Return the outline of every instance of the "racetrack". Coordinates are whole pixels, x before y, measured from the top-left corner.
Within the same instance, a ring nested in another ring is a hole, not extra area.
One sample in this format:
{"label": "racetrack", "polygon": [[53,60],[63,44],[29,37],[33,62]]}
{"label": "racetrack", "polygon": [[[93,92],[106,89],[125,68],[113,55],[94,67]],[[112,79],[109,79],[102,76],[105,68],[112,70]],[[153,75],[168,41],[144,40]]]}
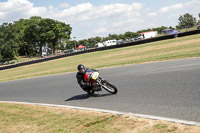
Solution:
{"label": "racetrack", "polygon": [[0,101],[16,101],[36,103],[44,103],[85,107],[103,109],[142,114],[172,118],[184,120],[200,122],[200,58],[190,58],[192,59],[187,59],[171,61],[134,65],[119,67],[101,69],[100,72],[101,76],[117,86],[119,90],[118,94],[114,95],[110,95],[105,91],[98,93],[100,95],[95,95],[92,97],[87,97],[77,84],[75,79],[76,73],[70,73],[50,76],[28,79],[5,82],[0,82]]}

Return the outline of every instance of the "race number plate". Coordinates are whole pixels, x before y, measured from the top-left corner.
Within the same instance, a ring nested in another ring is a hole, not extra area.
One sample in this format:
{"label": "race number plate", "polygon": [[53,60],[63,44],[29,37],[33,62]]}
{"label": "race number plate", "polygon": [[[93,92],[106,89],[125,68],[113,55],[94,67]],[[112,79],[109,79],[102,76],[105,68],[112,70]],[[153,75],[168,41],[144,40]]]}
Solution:
{"label": "race number plate", "polygon": [[95,80],[99,77],[99,73],[98,72],[94,72],[91,74],[91,78],[94,80]]}

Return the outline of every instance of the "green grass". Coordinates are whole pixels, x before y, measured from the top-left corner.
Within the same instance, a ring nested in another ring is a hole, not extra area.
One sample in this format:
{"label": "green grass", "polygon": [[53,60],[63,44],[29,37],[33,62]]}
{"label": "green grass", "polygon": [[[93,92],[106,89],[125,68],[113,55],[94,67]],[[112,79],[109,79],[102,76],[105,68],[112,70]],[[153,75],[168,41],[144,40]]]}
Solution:
{"label": "green grass", "polygon": [[41,57],[26,57],[20,56],[16,58],[16,59],[19,64],[21,62],[25,62],[34,60],[41,59]]}
{"label": "green grass", "polygon": [[167,128],[167,125],[163,124],[157,124],[152,127],[158,129],[164,128]]}
{"label": "green grass", "polygon": [[119,66],[132,64],[136,64],[150,62],[169,60],[196,57],[200,57],[200,34],[185,37],[177,38],[161,41],[140,45],[108,50],[89,53],[74,56],[60,59],[41,63],[15,68],[13,69],[0,71],[0,82],[26,78],[56,74],[71,72],[75,72],[78,64],[83,64],[89,67],[96,68],[96,69],[100,68],[109,67]]}
{"label": "green grass", "polygon": [[87,117],[81,115],[76,113],[76,110],[71,113],[67,112],[68,113],[61,112],[58,110],[56,111],[38,107],[32,107],[22,105],[18,105],[0,104],[0,131],[7,132],[44,132],[48,133],[50,132],[54,133],[57,132],[84,132],[91,131],[95,129],[100,131],[107,126],[110,121],[115,119],[115,116],[109,115],[103,115],[92,117],[94,116],[87,115]]}
{"label": "green grass", "polygon": [[184,133],[191,132],[200,132],[200,127],[190,126],[161,121],[156,120],[152,120],[141,118],[122,116],[105,113],[90,111],[83,111],[72,109],[62,108],[48,107],[31,105],[0,103],[0,132],[3,133],[36,133],[92,133],[96,132],[101,133],[127,133],[131,132],[144,133],[148,133],[155,132],[153,133],[168,132]]}

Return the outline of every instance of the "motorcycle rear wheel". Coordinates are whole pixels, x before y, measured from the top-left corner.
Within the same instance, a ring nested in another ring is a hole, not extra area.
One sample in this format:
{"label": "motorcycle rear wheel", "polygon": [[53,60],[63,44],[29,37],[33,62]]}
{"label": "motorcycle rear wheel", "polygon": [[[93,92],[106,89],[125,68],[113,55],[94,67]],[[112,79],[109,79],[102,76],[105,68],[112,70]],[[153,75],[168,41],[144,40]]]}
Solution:
{"label": "motorcycle rear wheel", "polygon": [[103,83],[103,86],[102,87],[107,91],[112,94],[116,94],[118,91],[116,87],[108,82],[108,81],[105,80]]}

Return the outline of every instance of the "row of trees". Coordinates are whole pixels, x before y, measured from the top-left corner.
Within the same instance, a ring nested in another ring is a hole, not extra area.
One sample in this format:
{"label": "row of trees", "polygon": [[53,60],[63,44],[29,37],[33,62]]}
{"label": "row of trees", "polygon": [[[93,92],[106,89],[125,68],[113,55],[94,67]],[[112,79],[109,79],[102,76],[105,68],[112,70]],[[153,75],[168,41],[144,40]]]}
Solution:
{"label": "row of trees", "polygon": [[[74,48],[80,44],[89,47],[93,47],[96,43],[114,39],[120,40],[124,40],[132,38],[138,36],[139,33],[153,30],[161,33],[164,29],[168,28],[175,29],[175,28],[171,27],[166,27],[164,26],[150,29],[142,30],[135,32],[131,32],[129,31],[124,34],[110,34],[106,37],[94,37],[77,41],[76,40],[72,40],[70,36],[72,29],[69,24],[67,24],[52,19],[46,18],[36,17],[32,17],[29,19],[21,19],[12,23],[3,23],[0,27],[0,60],[10,60],[20,55],[30,56],[34,56],[39,55],[41,56],[43,47],[47,47],[51,49],[51,53],[55,53],[57,49],[61,50],[70,49]],[[176,29],[180,29],[191,28],[197,24],[196,18],[188,13],[180,16],[178,20],[178,26],[177,24]],[[199,15],[200,18],[200,12]]]}
{"label": "row of trees", "polygon": [[61,40],[69,40],[70,38],[72,28],[67,24],[52,19],[46,18],[36,17],[32,17],[29,19],[21,19],[12,23],[3,23],[0,27],[0,60],[11,60],[20,55],[31,56],[41,55],[42,53],[42,48],[46,46],[50,48],[51,48],[53,54],[59,46],[63,44]]}

